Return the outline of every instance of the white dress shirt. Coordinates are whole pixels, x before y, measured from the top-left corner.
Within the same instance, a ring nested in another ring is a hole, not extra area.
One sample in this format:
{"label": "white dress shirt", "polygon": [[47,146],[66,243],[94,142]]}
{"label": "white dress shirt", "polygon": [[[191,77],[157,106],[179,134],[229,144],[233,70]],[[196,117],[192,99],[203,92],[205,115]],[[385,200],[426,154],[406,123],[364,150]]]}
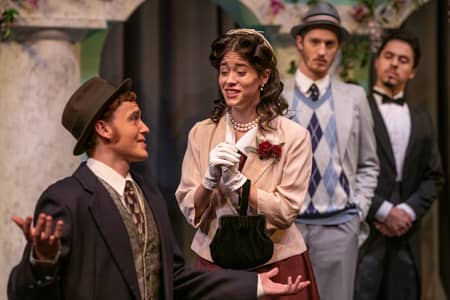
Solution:
{"label": "white dress shirt", "polygon": [[[411,118],[408,104],[400,105],[393,103],[382,103],[382,96],[374,93],[374,98],[384,121],[390,140],[394,156],[396,167],[396,181],[399,182],[402,180],[402,176],[403,166],[407,148],[409,142],[411,131]],[[375,218],[383,222],[386,218],[393,205],[390,201],[384,201],[376,213]],[[404,210],[415,220],[415,214],[412,208],[404,202],[396,206]],[[404,92],[402,91],[393,97],[394,99],[403,98]],[[378,87],[374,87],[375,90],[386,95],[386,92]]]}
{"label": "white dress shirt", "polygon": [[[87,162],[87,166],[95,175],[103,180],[107,183],[120,195],[120,199],[125,208],[127,207],[125,202],[124,197],[125,184],[127,180],[131,180],[136,190],[136,184],[133,179],[129,173],[124,177],[107,165],[99,161],[92,158],[88,158]],[[142,197],[138,197],[140,207],[144,212],[144,205]]]}
{"label": "white dress shirt", "polygon": [[309,89],[313,83],[315,83],[319,90],[319,97],[323,95],[328,87],[330,83],[330,75],[327,74],[326,76],[316,81],[313,81],[299,70],[297,68],[297,70],[295,74],[295,81],[296,85],[303,94],[309,97],[310,95]]}

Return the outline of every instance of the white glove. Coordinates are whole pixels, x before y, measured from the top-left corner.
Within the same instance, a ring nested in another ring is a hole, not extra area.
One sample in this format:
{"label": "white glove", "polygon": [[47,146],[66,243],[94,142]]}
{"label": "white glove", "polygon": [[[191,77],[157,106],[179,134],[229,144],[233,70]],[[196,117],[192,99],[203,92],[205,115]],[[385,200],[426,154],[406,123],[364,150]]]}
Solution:
{"label": "white glove", "polygon": [[222,172],[221,167],[231,167],[239,163],[240,156],[236,148],[232,145],[222,142],[217,145],[210,153],[209,158],[209,165],[205,175],[202,181],[202,185],[209,190],[213,190],[217,185],[220,179]]}
{"label": "white glove", "polygon": [[237,190],[243,186],[247,179],[247,177],[242,174],[238,169],[239,165],[238,161],[236,164],[230,167],[225,167],[227,166],[222,167],[222,177],[225,187],[232,191],[236,191]]}

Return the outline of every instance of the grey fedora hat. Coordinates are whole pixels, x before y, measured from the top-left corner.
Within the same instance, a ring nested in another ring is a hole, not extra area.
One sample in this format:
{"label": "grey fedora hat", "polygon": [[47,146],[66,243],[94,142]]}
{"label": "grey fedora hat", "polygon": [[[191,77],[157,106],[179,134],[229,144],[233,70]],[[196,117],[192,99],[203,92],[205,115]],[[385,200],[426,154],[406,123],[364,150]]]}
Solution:
{"label": "grey fedora hat", "polygon": [[337,10],[333,5],[327,2],[321,2],[317,3],[310,8],[305,14],[302,19],[302,23],[295,26],[291,28],[291,35],[295,38],[299,34],[305,30],[320,27],[328,28],[334,31],[338,36],[339,41],[344,41],[349,38],[349,33],[341,24],[341,20]]}
{"label": "grey fedora hat", "polygon": [[79,87],[70,98],[64,109],[62,117],[62,124],[73,136],[77,141],[73,151],[73,155],[79,155],[86,151],[86,142],[91,135],[94,124],[106,107],[109,102],[113,100],[122,93],[129,91],[131,88],[131,79],[126,79],[117,86],[114,85],[99,77],[93,77]]}

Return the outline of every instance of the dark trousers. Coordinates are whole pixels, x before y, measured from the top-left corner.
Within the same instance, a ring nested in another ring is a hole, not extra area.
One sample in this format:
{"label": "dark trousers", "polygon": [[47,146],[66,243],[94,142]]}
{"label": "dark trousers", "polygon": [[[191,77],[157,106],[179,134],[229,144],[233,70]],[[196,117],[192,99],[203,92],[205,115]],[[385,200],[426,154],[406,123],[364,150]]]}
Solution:
{"label": "dark trousers", "polygon": [[355,283],[355,289],[354,300],[418,300],[420,297],[420,284],[415,264],[413,260],[407,240],[403,238],[387,238],[378,234],[377,236],[369,240],[363,246],[360,252]]}
{"label": "dark trousers", "polygon": [[[420,297],[420,281],[410,245],[406,236],[398,237],[385,237],[378,232],[376,228],[372,227],[370,235],[367,241],[360,247],[355,284],[354,300],[418,300]],[[392,194],[391,199],[394,205],[400,203],[400,196],[399,192],[401,183],[397,183]]]}

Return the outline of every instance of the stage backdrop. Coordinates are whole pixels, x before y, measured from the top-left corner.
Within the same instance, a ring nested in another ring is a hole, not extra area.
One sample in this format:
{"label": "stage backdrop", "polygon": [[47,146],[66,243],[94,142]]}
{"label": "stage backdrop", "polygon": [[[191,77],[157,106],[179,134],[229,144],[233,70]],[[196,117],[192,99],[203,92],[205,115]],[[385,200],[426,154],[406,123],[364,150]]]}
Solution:
{"label": "stage backdrop", "polygon": [[[160,187],[169,205],[177,238],[183,245],[188,256],[193,255],[189,248],[193,232],[180,214],[174,195],[180,176],[180,170],[188,133],[194,123],[207,117],[218,94],[215,70],[209,65],[208,58],[210,44],[218,35],[231,28],[249,26],[263,30],[276,48],[282,76],[289,76],[291,61],[297,57],[294,43],[287,33],[287,22],[278,25],[276,20],[285,20],[281,16],[294,11],[300,14],[305,11],[305,4],[293,4],[288,4],[297,1],[283,1],[284,9],[275,14],[267,4],[275,1],[247,1],[248,6],[236,1],[209,1],[156,0],[145,2],[125,24],[112,24],[103,47],[100,71],[103,76],[117,83],[125,77],[132,77],[144,114],[144,119],[150,126],[149,144],[150,158],[146,163],[135,166],[138,170],[151,176]],[[399,12],[402,20],[409,16],[404,26],[419,34],[425,53],[416,79],[407,92],[411,101],[426,101],[429,110],[436,116],[440,106],[437,96],[438,69],[436,25],[437,0],[432,0],[411,15],[412,10],[406,9]],[[424,223],[424,268],[428,275],[424,276],[424,299],[445,300],[438,273],[438,231],[437,204]],[[373,42],[368,35],[369,19],[358,21],[363,31],[358,32],[366,43],[349,54],[358,54],[358,60],[347,69],[353,77],[345,77],[349,81],[367,76],[361,83],[368,88],[368,65],[361,76],[356,65],[363,57],[359,51],[366,48],[369,53]],[[351,12],[355,3],[345,2],[339,10],[350,27],[356,25],[355,16],[343,14]],[[250,6],[264,3],[265,7]],[[336,75],[342,70],[336,67]],[[390,26],[400,26],[398,22]],[[407,4],[413,2],[401,1]]]}

